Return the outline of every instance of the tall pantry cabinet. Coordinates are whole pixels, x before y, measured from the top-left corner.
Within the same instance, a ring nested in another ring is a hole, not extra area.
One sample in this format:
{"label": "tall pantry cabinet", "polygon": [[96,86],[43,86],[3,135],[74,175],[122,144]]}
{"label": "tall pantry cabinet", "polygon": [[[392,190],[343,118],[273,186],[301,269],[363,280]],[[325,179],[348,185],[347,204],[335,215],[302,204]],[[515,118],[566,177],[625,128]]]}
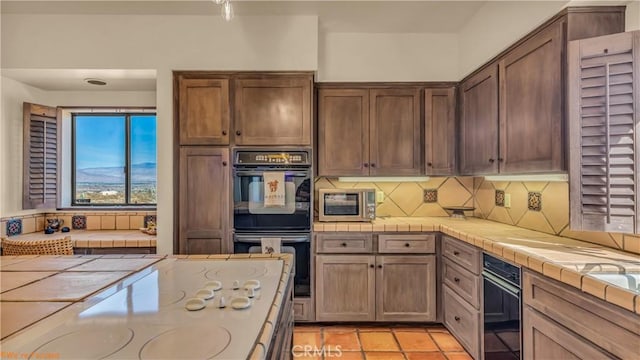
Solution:
{"label": "tall pantry cabinet", "polygon": [[175,231],[174,252],[181,254],[212,254],[233,252],[231,237],[232,224],[231,171],[231,146],[311,146],[311,127],[313,75],[307,72],[279,73],[273,72],[223,72],[201,71],[175,71],[174,76],[174,226]]}

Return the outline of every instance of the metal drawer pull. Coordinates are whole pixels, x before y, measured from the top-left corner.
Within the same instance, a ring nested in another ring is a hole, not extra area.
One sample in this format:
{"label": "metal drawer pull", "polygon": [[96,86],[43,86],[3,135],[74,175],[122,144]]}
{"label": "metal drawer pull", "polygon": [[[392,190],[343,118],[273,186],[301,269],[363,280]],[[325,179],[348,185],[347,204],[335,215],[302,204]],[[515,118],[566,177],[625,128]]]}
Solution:
{"label": "metal drawer pull", "polygon": [[348,245],[344,242],[342,243],[341,244],[342,247],[346,247]]}
{"label": "metal drawer pull", "polygon": [[409,243],[405,243],[405,247],[410,247],[410,244]]}
{"label": "metal drawer pull", "polygon": [[455,251],[452,253],[456,256],[460,255],[460,252],[459,251]]}

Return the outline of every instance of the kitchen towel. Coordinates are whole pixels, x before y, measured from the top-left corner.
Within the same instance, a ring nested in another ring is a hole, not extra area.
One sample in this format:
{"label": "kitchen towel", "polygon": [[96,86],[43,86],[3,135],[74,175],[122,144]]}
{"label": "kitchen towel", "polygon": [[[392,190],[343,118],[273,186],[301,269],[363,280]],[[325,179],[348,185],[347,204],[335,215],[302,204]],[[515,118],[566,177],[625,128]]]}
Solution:
{"label": "kitchen towel", "polygon": [[262,252],[264,254],[276,254],[281,252],[281,238],[277,237],[270,237],[268,238],[264,237],[266,238],[261,238]]}
{"label": "kitchen towel", "polygon": [[286,203],[285,194],[285,172],[275,172],[264,172],[263,176],[264,180],[264,207],[284,207]]}

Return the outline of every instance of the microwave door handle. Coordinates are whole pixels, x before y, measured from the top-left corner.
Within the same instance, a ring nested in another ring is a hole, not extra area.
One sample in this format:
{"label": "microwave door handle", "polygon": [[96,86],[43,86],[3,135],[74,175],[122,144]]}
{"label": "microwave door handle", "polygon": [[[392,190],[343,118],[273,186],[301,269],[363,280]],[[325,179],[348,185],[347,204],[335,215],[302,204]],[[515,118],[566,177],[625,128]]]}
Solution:
{"label": "microwave door handle", "polygon": [[[285,245],[287,244],[302,243],[309,242],[309,240],[305,237],[298,237],[294,238],[282,238],[281,243],[281,244]],[[236,242],[255,244],[261,244],[261,242],[260,238],[250,237],[252,238],[237,238]]]}
{"label": "microwave door handle", "polygon": [[[238,176],[263,176],[265,172],[270,172],[268,171],[247,171],[241,170],[239,171],[235,171],[234,174]],[[300,172],[288,170],[282,170],[286,173],[286,176],[301,177],[308,177],[309,175],[308,171]]]}

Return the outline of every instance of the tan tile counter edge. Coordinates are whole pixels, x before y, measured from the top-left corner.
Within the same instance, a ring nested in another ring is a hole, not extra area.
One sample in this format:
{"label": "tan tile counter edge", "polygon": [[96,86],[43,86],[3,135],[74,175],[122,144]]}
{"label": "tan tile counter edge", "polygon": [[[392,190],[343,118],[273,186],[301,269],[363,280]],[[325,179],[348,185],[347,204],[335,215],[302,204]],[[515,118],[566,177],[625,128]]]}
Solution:
{"label": "tan tile counter edge", "polygon": [[[514,263],[545,275],[603,300],[631,311],[640,314],[640,295],[628,290],[611,284],[591,276],[586,275],[568,266],[536,254],[533,247],[528,249],[524,246],[510,246],[507,239],[497,234],[508,229],[518,233],[519,238],[526,238],[529,232],[531,239],[540,238],[554,240],[565,241],[569,244],[579,244],[586,248],[599,249],[603,251],[609,251],[606,247],[577,240],[564,238],[481,219],[473,218],[473,223],[462,220],[453,220],[449,218],[387,218],[368,223],[325,223],[315,222],[313,228],[314,232],[336,232],[340,231],[359,232],[440,232],[466,242],[482,249],[486,252],[499,256]],[[483,232],[491,232],[491,228],[495,229],[495,239],[490,235],[479,235],[478,226],[483,226]],[[640,257],[631,253],[624,253],[636,258],[640,263]],[[622,251],[610,249],[610,253],[621,253]],[[568,249],[573,245],[565,245]]]}
{"label": "tan tile counter edge", "polygon": [[72,230],[67,233],[57,232],[53,234],[45,234],[41,232],[18,235],[10,237],[13,240],[34,240],[62,238],[66,236],[70,236],[72,240],[74,248],[103,248],[126,247],[157,247],[157,239],[156,235],[145,234],[139,230]]}

